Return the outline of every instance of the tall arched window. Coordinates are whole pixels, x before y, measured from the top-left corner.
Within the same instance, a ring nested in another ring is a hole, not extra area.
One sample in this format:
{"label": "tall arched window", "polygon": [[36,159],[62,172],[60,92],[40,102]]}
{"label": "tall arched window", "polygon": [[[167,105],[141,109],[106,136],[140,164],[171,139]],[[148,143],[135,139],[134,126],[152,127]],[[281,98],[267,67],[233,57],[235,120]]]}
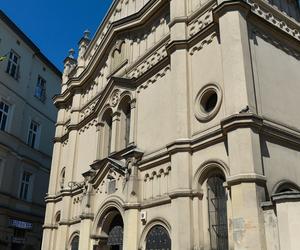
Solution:
{"label": "tall arched window", "polygon": [[128,146],[130,141],[130,130],[131,116],[131,112],[130,97],[129,96],[125,96],[120,103],[120,123],[121,121],[120,128],[120,149],[122,149]]}
{"label": "tall arched window", "polygon": [[209,228],[210,238],[211,250],[228,250],[228,239],[227,218],[227,204],[226,191],[224,187],[223,188],[224,178],[219,175],[213,175],[207,179],[207,192],[208,206]]}
{"label": "tall arched window", "polygon": [[125,146],[128,146],[130,137],[130,130],[131,114],[131,108],[129,102],[128,104],[125,111],[126,122],[125,123]]}
{"label": "tall arched window", "polygon": [[71,242],[70,250],[78,250],[79,248],[79,236],[77,235],[74,237],[73,238]]}
{"label": "tall arched window", "polygon": [[157,226],[152,227],[146,237],[146,250],[171,250],[171,240],[168,232],[164,227],[160,225],[155,225]]}
{"label": "tall arched window", "polygon": [[63,189],[64,188],[65,176],[65,168],[63,168],[60,174],[60,188]]}
{"label": "tall arched window", "polygon": [[106,111],[103,116],[102,121],[104,125],[103,134],[103,153],[103,157],[107,157],[111,151],[111,147],[112,131],[112,112],[110,109]]}

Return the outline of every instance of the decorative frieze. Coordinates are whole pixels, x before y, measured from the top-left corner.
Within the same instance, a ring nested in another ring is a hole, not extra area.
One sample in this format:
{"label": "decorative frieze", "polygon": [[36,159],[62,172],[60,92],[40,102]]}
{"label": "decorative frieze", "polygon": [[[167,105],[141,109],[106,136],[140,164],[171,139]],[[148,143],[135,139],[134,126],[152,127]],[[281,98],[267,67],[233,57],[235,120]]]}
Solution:
{"label": "decorative frieze", "polygon": [[189,50],[190,55],[192,55],[197,51],[201,50],[204,46],[208,45],[217,37],[217,33],[212,33],[212,34],[208,36],[201,41],[199,42]]}
{"label": "decorative frieze", "polygon": [[143,200],[152,199],[162,196],[168,193],[169,192],[170,184],[170,176],[171,168],[169,165],[168,167],[152,170],[144,174],[143,181]]}
{"label": "decorative frieze", "polygon": [[264,19],[273,25],[277,27],[283,31],[287,33],[296,39],[300,41],[300,24],[296,22],[294,22],[290,19],[288,17],[284,17],[283,14],[270,5],[261,1],[251,0],[245,0],[245,2],[249,4],[251,7],[251,11]]}
{"label": "decorative frieze", "polygon": [[156,74],[152,77],[150,78],[144,83],[139,86],[137,90],[137,94],[138,92],[139,94],[142,89],[146,89],[149,85],[154,83],[165,76],[168,71],[170,71],[170,65],[169,65],[163,69]]}
{"label": "decorative frieze", "polygon": [[191,37],[193,36],[201,30],[203,29],[213,22],[213,20],[212,9],[210,9],[204,13],[194,20],[188,25],[188,36]]}

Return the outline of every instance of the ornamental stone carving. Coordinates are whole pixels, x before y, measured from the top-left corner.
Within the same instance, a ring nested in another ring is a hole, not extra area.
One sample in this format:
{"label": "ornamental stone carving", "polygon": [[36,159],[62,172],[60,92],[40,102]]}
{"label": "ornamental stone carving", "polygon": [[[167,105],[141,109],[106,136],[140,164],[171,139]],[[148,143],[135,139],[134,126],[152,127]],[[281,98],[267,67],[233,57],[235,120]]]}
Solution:
{"label": "ornamental stone carving", "polygon": [[115,107],[118,103],[120,99],[120,92],[121,91],[117,90],[111,95],[110,101],[110,105],[113,107]]}

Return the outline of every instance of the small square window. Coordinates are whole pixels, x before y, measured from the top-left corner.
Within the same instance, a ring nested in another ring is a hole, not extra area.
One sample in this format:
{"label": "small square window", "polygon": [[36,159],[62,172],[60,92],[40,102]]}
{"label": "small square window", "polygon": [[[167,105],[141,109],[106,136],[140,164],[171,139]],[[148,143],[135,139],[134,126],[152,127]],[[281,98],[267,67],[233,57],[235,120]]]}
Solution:
{"label": "small square window", "polygon": [[8,62],[6,72],[15,79],[17,80],[19,77],[19,70],[20,56],[16,54],[12,49],[9,54]]}
{"label": "small square window", "polygon": [[40,76],[38,76],[37,84],[36,84],[34,96],[38,98],[40,101],[45,102],[46,98],[46,80],[44,79]]}

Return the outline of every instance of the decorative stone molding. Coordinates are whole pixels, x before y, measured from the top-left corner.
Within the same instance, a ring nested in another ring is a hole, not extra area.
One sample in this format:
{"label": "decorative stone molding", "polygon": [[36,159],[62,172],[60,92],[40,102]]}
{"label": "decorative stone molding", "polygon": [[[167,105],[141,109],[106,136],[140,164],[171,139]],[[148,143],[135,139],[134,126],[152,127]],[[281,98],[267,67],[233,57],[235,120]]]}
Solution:
{"label": "decorative stone molding", "polygon": [[212,9],[209,9],[209,10],[200,16],[195,20],[193,20],[190,24],[189,22],[188,29],[188,37],[192,37],[201,30],[208,26],[209,24],[213,23],[213,20]]}
{"label": "decorative stone molding", "polygon": [[120,90],[115,90],[112,94],[110,98],[110,104],[112,107],[116,107],[120,100],[120,96],[121,92]]}
{"label": "decorative stone molding", "polygon": [[[217,114],[219,112],[222,101],[222,90],[220,86],[218,84],[214,83],[209,83],[202,88],[197,95],[194,102],[194,109],[195,117],[201,122],[206,122],[214,118]],[[207,109],[203,106],[207,106],[207,102],[209,102],[209,99],[211,95],[215,96],[215,94],[217,99],[212,110],[205,110]]]}
{"label": "decorative stone molding", "polygon": [[190,55],[194,55],[194,53],[200,50],[205,46],[210,44],[217,36],[217,33],[213,32],[215,33],[212,33],[212,34],[208,36],[200,42],[199,42],[189,50]]}
{"label": "decorative stone molding", "polygon": [[269,4],[263,1],[253,0],[243,0],[251,6],[251,11],[265,20],[296,39],[300,42],[300,24],[296,22],[291,20],[289,17],[285,17],[283,13],[277,10]]}
{"label": "decorative stone molding", "polygon": [[165,76],[167,72],[171,69],[169,65],[163,69],[155,75],[149,79],[143,84],[138,87],[137,92],[138,93],[140,93],[142,89],[145,89],[150,86],[149,85],[154,83]]}
{"label": "decorative stone molding", "polygon": [[263,185],[265,185],[267,180],[265,176],[253,173],[250,173],[246,174],[240,174],[227,177],[226,183],[224,184],[228,187],[232,187],[231,186],[240,184],[241,183],[255,183]]}
{"label": "decorative stone molding", "polygon": [[153,53],[147,58],[139,64],[134,67],[134,68],[135,69],[128,73],[129,78],[137,78],[141,76],[147,71],[155,65],[157,64],[169,55],[167,55],[166,47],[164,44],[162,47],[157,50]]}

